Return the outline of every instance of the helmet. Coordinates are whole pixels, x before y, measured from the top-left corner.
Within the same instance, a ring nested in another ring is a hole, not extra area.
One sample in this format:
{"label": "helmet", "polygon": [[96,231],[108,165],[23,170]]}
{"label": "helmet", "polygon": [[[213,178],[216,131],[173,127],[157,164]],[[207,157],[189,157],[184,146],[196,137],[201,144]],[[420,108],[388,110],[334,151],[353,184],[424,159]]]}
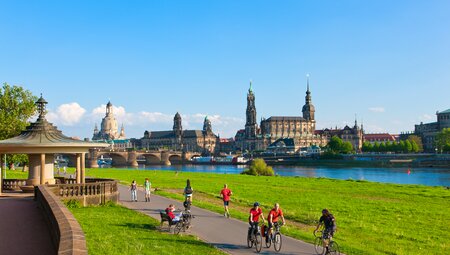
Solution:
{"label": "helmet", "polygon": [[255,202],[253,206],[256,207],[260,205],[258,202]]}

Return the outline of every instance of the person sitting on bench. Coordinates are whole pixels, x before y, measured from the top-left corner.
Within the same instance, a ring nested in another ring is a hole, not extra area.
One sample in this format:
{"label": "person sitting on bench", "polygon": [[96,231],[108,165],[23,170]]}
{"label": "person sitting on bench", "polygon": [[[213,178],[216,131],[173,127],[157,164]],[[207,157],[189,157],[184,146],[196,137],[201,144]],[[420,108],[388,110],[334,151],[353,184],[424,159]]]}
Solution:
{"label": "person sitting on bench", "polygon": [[175,222],[180,221],[182,215],[181,211],[180,213],[176,215],[174,214],[175,208],[173,204],[170,204],[168,208],[165,209],[165,211],[168,216],[173,221],[171,222]]}

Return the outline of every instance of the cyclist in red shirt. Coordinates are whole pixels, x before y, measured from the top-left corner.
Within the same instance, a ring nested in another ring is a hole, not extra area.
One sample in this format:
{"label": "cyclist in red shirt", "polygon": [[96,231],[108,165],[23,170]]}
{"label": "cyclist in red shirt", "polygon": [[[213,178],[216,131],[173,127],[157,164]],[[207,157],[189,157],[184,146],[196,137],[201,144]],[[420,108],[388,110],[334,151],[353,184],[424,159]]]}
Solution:
{"label": "cyclist in red shirt", "polygon": [[277,202],[274,206],[274,207],[270,212],[268,218],[268,223],[269,227],[268,236],[270,236],[272,232],[272,229],[275,224],[278,224],[278,219],[280,216],[282,220],[282,224],[285,225],[285,221],[283,213],[278,203]]}
{"label": "cyclist in red shirt", "polygon": [[259,224],[259,218],[260,216],[264,224],[264,222],[265,222],[262,210],[259,206],[259,202],[255,202],[253,206],[254,207],[250,209],[249,222],[250,227],[248,233],[249,237],[250,235],[252,230],[255,231],[256,231]]}
{"label": "cyclist in red shirt", "polygon": [[230,198],[231,194],[232,196],[232,191],[229,189],[228,188],[227,184],[225,184],[223,189],[221,190],[220,195],[223,198],[224,210],[225,211],[224,216],[228,218],[230,217],[230,214],[228,209]]}

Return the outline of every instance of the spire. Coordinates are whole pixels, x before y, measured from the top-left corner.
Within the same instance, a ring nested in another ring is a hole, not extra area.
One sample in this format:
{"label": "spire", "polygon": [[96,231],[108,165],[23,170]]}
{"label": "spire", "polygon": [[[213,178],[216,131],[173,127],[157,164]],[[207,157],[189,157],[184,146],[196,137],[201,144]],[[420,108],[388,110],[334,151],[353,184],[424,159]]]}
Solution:
{"label": "spire", "polygon": [[357,122],[357,115],[355,112],[355,126],[353,127],[357,128],[358,127]]}
{"label": "spire", "polygon": [[306,75],[307,79],[307,92],[310,92],[309,87],[309,74]]}
{"label": "spire", "polygon": [[252,93],[253,92],[252,87],[252,80],[250,80],[249,93]]}

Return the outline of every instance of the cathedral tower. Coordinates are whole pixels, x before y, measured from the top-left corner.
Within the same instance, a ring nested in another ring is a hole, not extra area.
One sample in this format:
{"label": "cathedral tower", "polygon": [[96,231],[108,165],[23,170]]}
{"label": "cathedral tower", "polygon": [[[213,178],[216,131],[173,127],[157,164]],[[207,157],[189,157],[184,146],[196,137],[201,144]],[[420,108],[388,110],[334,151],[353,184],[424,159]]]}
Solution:
{"label": "cathedral tower", "polygon": [[305,104],[302,109],[303,117],[304,119],[313,121],[314,119],[315,121],[314,113],[315,115],[315,108],[312,103],[311,100],[311,93],[309,89],[309,74],[307,77],[307,89],[305,99]]}
{"label": "cathedral tower", "polygon": [[252,90],[252,83],[250,80],[250,85],[247,96],[247,103],[246,116],[245,133],[245,137],[248,138],[255,138],[256,136],[257,128],[256,117],[255,96]]}
{"label": "cathedral tower", "polygon": [[174,121],[173,130],[175,134],[177,137],[181,137],[182,131],[182,120],[180,114],[177,112],[174,117]]}
{"label": "cathedral tower", "polygon": [[211,122],[208,118],[207,115],[204,120],[203,128],[203,132],[206,134],[207,133],[212,133],[212,127]]}

